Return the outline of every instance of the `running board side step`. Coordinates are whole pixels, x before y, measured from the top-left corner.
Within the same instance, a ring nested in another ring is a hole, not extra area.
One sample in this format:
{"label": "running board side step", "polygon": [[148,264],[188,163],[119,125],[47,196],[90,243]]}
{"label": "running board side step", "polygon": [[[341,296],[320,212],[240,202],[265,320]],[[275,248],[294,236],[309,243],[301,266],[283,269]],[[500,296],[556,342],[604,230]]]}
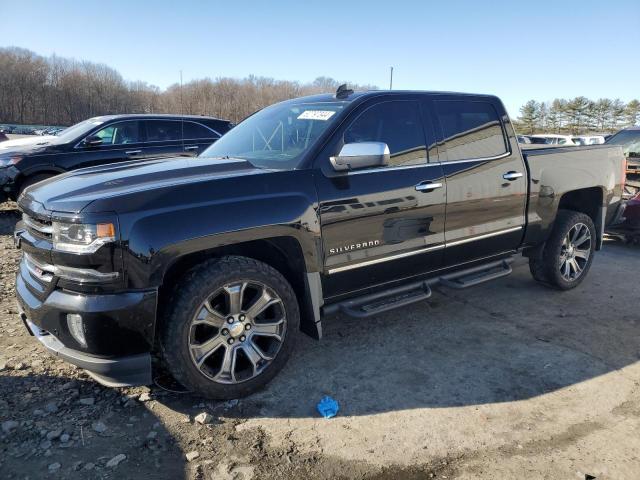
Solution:
{"label": "running board side step", "polygon": [[324,314],[331,314],[339,311],[349,316],[357,318],[363,318],[372,316],[400,307],[424,300],[429,298],[432,293],[431,289],[426,281],[422,281],[413,283],[376,293],[365,295],[339,303],[328,306],[324,308]]}
{"label": "running board side step", "polygon": [[456,289],[465,289],[479,284],[506,276],[512,273],[511,263],[513,263],[513,258],[510,258],[478,266],[461,272],[456,272],[440,277],[439,283],[446,287]]}
{"label": "running board side step", "polygon": [[432,293],[431,287],[439,284],[446,287],[456,289],[463,289],[506,276],[512,273],[511,265],[515,259],[508,258],[473,267],[468,269],[421,281],[415,282],[379,292],[369,294],[324,306],[322,311],[325,316],[340,312],[355,318],[364,318],[373,316],[400,307],[428,299]]}

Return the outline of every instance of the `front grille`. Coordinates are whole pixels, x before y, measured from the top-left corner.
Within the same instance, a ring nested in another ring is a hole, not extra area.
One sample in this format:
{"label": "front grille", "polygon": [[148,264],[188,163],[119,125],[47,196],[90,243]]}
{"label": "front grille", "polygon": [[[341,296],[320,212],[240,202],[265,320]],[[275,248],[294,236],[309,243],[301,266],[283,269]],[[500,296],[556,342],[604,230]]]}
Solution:
{"label": "front grille", "polygon": [[41,283],[50,283],[53,279],[55,268],[51,265],[41,263],[32,258],[26,251],[23,255],[23,258],[27,269],[33,278],[37,280]]}
{"label": "front grille", "polygon": [[23,213],[22,219],[28,231],[34,236],[40,238],[49,240],[52,238],[53,228],[51,221],[39,219],[28,215],[27,213]]}

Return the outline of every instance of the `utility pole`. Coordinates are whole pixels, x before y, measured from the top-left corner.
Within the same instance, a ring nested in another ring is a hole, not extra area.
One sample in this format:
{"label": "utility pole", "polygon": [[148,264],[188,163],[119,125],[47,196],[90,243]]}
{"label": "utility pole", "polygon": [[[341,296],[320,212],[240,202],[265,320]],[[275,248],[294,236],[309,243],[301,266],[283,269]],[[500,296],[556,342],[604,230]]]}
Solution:
{"label": "utility pole", "polygon": [[183,81],[182,70],[180,70],[180,99],[181,121],[181,135],[183,147],[184,149],[184,119],[183,98]]}
{"label": "utility pole", "polygon": [[389,89],[392,90],[393,86],[393,66],[391,66],[390,69],[390,85]]}
{"label": "utility pole", "polygon": [[182,70],[180,70],[180,112],[182,116],[184,114],[183,109],[183,81]]}

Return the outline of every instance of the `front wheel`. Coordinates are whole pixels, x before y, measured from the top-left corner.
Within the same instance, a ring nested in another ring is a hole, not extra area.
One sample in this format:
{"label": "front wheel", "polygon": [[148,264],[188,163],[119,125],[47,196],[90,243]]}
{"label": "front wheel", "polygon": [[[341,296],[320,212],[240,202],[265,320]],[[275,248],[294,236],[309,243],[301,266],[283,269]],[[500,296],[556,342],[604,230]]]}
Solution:
{"label": "front wheel", "polygon": [[584,213],[567,210],[560,210],[550,236],[540,254],[529,259],[530,269],[535,279],[549,286],[563,290],[575,288],[584,280],[591,266],[595,251],[597,235],[592,219]]}
{"label": "front wheel", "polygon": [[263,263],[246,257],[229,256],[209,261],[191,270],[177,286],[162,327],[161,344],[163,356],[169,369],[178,381],[194,392],[213,399],[233,399],[248,395],[263,387],[279,372],[292,352],[299,323],[299,307],[292,287],[278,271]]}

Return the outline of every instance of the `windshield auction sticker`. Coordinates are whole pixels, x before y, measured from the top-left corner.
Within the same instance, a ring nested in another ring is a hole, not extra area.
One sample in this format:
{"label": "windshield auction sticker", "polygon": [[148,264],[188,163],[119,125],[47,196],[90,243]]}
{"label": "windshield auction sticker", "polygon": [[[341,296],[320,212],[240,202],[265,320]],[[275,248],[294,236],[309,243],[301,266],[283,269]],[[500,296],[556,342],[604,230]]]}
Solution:
{"label": "windshield auction sticker", "polygon": [[297,119],[302,119],[315,120],[326,121],[332,117],[336,112],[334,111],[310,110],[306,110],[297,117]]}

